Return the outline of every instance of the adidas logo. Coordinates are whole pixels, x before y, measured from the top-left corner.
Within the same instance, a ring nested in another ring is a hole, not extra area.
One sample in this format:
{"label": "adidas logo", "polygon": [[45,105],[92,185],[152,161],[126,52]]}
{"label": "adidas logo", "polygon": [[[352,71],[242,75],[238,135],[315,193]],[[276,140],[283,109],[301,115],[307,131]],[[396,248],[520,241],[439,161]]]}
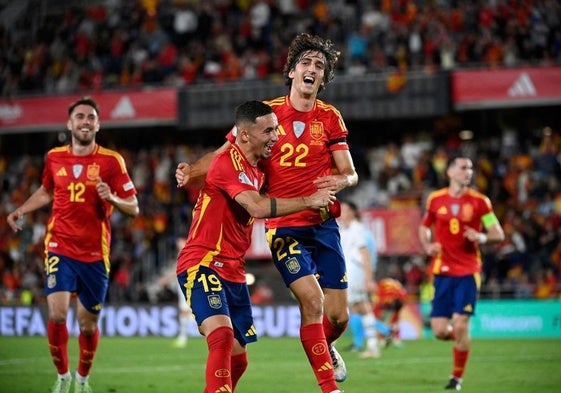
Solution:
{"label": "adidas logo", "polygon": [[220,389],[215,390],[215,393],[219,393],[228,392],[228,393],[232,392],[230,385],[226,384],[219,388]]}
{"label": "adidas logo", "polygon": [[136,117],[136,112],[129,97],[128,96],[124,96],[120,98],[120,99],[113,110],[111,112],[111,118],[115,119],[116,118],[132,118]]}
{"label": "adidas logo", "polygon": [[332,363],[326,362],[317,370],[320,371],[327,371],[333,369]]}
{"label": "adidas logo", "polygon": [[246,331],[245,336],[247,337],[251,336],[255,336],[257,334],[256,329],[254,325],[253,325]]}
{"label": "adidas logo", "polygon": [[65,177],[67,176],[67,173],[64,167],[61,168],[56,172],[56,176]]}
{"label": "adidas logo", "polygon": [[513,84],[512,84],[508,90],[508,95],[511,97],[517,97],[536,96],[537,92],[535,87],[531,79],[527,73],[523,72]]}

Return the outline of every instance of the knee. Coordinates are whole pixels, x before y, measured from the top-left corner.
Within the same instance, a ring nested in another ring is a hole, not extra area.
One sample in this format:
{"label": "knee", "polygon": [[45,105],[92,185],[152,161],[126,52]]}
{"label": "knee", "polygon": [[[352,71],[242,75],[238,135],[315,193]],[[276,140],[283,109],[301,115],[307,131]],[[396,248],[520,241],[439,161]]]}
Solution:
{"label": "knee", "polygon": [[97,324],[94,324],[88,323],[81,326],[80,327],[80,333],[86,336],[93,336],[95,333],[97,329]]}
{"label": "knee", "polygon": [[320,316],[323,314],[324,304],[324,299],[323,294],[320,293],[316,294],[308,294],[299,298],[299,302],[301,307],[301,313],[308,315]]}
{"label": "knee", "polygon": [[442,340],[449,340],[450,338],[453,334],[452,326],[448,325],[449,324],[444,325],[440,324],[432,324],[431,328],[435,337],[436,338]]}
{"label": "knee", "polygon": [[350,316],[349,311],[347,308],[343,308],[345,309],[339,310],[338,312],[331,314],[333,315],[328,315],[328,317],[331,323],[335,326],[339,328],[343,328],[346,327],[349,321]]}

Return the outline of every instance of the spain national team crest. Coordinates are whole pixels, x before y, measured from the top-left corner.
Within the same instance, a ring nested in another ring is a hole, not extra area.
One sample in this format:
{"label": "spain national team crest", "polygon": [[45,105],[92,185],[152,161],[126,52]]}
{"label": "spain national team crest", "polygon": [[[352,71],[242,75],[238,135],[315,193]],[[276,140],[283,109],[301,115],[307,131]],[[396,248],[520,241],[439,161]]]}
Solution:
{"label": "spain national team crest", "polygon": [[310,143],[310,145],[321,145],[323,144],[322,139],[324,131],[323,124],[322,122],[316,121],[312,121],[310,124],[310,132],[312,139]]}
{"label": "spain national team crest", "polygon": [[210,307],[216,309],[220,309],[222,306],[221,300],[219,295],[213,294],[212,294],[208,296],[208,302]]}
{"label": "spain national team crest", "polygon": [[288,270],[291,274],[295,274],[299,272],[301,267],[300,267],[299,263],[296,258],[289,258],[285,263],[286,266]]}
{"label": "spain national team crest", "polygon": [[100,168],[99,164],[94,163],[87,166],[87,179],[88,181],[92,181],[96,182],[99,177],[100,172]]}
{"label": "spain national team crest", "polygon": [[471,221],[473,217],[474,213],[474,206],[468,203],[462,205],[462,212],[461,219],[467,221]]}

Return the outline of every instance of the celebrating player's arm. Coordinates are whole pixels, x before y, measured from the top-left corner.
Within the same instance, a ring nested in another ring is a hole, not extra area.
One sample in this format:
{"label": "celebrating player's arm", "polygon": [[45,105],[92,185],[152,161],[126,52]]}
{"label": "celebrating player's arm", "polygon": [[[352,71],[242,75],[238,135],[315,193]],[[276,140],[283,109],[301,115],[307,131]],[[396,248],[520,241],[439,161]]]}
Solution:
{"label": "celebrating player's arm", "polygon": [[329,189],[325,188],[319,190],[312,195],[294,198],[267,198],[255,191],[244,191],[238,194],[235,198],[236,202],[246,209],[251,216],[255,218],[268,218],[282,216],[306,209],[319,209],[333,204],[335,200],[335,193]]}
{"label": "celebrating player's arm", "polygon": [[328,188],[338,192],[348,187],[355,186],[358,182],[358,175],[354,167],[352,157],[349,150],[336,150],[332,152],[333,162],[336,170],[334,174],[318,178],[314,182],[319,189],[324,188]]}
{"label": "celebrating player's arm", "polygon": [[102,180],[100,177],[97,182],[96,187],[99,197],[112,205],[116,208],[122,213],[131,216],[135,216],[139,214],[139,210],[138,203],[136,195],[129,196],[125,198],[120,197],[112,191],[110,185]]}
{"label": "celebrating player's arm", "polygon": [[227,150],[231,145],[231,141],[227,140],[224,144],[217,149],[204,155],[195,162],[190,164],[190,163],[183,162],[179,163],[176,169],[175,176],[178,188],[186,187],[188,184],[194,180],[205,177],[207,173],[211,163],[216,156],[222,152]]}

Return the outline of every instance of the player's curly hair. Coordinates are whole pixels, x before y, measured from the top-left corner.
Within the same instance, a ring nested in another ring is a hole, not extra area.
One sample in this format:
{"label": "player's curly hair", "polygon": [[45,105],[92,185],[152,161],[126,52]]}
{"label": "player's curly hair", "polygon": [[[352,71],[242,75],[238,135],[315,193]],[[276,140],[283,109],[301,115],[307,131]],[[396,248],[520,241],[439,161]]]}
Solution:
{"label": "player's curly hair", "polygon": [[319,91],[323,90],[326,85],[334,79],[335,66],[341,53],[335,49],[334,44],[331,40],[322,38],[318,36],[314,36],[307,33],[301,33],[294,38],[289,47],[288,51],[287,60],[283,72],[286,86],[291,86],[293,80],[288,76],[291,71],[295,69],[297,63],[300,61],[303,54],[308,51],[317,51],[323,53],[326,60],[324,78],[324,82],[320,87]]}

